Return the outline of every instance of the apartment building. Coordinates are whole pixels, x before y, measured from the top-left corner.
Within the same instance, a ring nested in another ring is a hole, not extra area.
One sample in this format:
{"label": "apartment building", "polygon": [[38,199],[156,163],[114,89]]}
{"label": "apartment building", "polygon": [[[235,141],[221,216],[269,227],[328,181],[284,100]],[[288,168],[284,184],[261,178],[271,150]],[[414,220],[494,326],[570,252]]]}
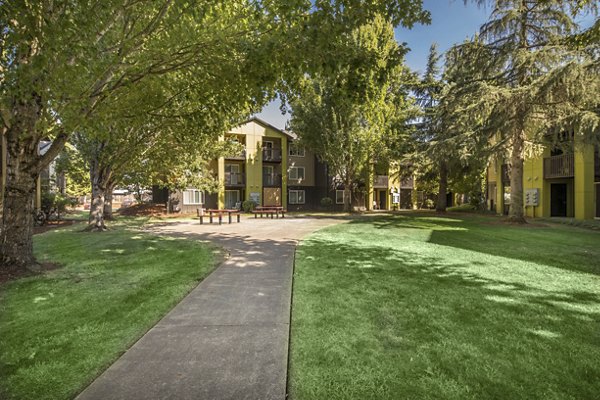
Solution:
{"label": "apartment building", "polygon": [[[171,198],[176,198],[177,209],[185,213],[193,213],[199,208],[238,208],[242,202],[250,200],[261,206],[282,206],[291,211],[320,209],[323,197],[330,197],[333,203],[332,207],[335,211],[343,209],[343,184],[329,173],[327,165],[319,160],[314,153],[298,145],[297,137],[293,134],[279,129],[260,119],[255,117],[235,128],[223,136],[223,140],[230,140],[239,143],[243,149],[239,154],[231,154],[211,162],[210,168],[221,184],[221,189],[216,193],[208,193],[192,188],[172,194]],[[357,209],[383,209],[412,208],[413,178],[400,180],[397,166],[378,166],[377,175],[365,177],[356,187],[352,196],[352,204]],[[153,194],[154,202],[165,203],[168,196],[166,191],[154,187]]]}
{"label": "apartment building", "polygon": [[[576,143],[572,136],[568,139],[572,144],[558,148],[546,147],[539,156],[525,160],[523,179],[525,213],[529,218],[542,217],[566,217],[580,220],[600,218],[600,160],[598,148],[590,144]],[[487,203],[489,209],[500,214],[507,214],[511,202],[509,166],[501,159],[495,159],[490,164],[487,171]]]}

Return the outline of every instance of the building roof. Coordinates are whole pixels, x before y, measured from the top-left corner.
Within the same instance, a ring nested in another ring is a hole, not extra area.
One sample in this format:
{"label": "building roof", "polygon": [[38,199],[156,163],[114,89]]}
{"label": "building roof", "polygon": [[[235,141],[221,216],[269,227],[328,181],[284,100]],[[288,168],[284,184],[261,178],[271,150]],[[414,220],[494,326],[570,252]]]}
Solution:
{"label": "building roof", "polygon": [[297,136],[288,131],[282,130],[274,126],[258,117],[255,116],[241,123],[240,125],[243,125],[250,122],[254,122],[271,129],[286,136],[292,140],[297,139]]}

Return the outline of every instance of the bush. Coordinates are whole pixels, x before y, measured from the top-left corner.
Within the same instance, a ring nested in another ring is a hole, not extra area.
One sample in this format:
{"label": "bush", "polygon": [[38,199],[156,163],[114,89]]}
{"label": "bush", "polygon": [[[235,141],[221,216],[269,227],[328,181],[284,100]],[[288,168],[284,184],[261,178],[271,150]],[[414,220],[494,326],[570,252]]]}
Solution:
{"label": "bush", "polygon": [[244,212],[250,212],[254,210],[256,206],[256,203],[253,201],[249,200],[242,202],[242,208]]}
{"label": "bush", "polygon": [[332,199],[328,197],[325,197],[320,200],[320,202],[321,206],[326,207],[326,208],[331,207],[333,203]]}

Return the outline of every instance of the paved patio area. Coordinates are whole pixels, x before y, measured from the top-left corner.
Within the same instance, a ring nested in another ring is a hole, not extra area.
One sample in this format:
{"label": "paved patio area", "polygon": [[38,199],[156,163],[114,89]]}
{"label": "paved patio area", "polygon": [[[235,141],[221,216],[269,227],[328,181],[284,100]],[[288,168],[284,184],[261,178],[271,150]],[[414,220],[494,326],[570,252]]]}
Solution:
{"label": "paved patio area", "polygon": [[343,221],[325,218],[286,218],[282,219],[242,219],[242,223],[201,225],[197,222],[171,222],[151,228],[155,232],[212,242],[229,250],[229,258],[200,284],[80,395],[79,400],[107,399],[285,399],[293,264],[295,247],[299,239],[316,230]]}

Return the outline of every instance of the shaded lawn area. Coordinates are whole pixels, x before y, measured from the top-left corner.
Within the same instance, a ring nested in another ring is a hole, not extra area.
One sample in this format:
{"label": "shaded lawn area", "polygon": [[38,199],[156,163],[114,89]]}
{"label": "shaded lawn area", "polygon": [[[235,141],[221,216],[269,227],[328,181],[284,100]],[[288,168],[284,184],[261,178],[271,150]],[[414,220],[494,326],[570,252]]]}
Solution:
{"label": "shaded lawn area", "polygon": [[600,232],[564,226],[508,226],[491,217],[456,216],[438,217],[433,214],[358,220],[324,229],[306,239],[297,250],[293,298],[290,378],[290,391],[293,399],[595,399],[600,393]]}
{"label": "shaded lawn area", "polygon": [[59,263],[64,267],[38,276],[24,278],[0,286],[0,392],[0,398],[29,399],[70,399],[84,388],[165,314],[206,275],[213,270],[219,257],[215,248],[187,240],[147,235],[136,229],[141,223],[139,219],[115,223],[111,231],[100,233],[81,233],[82,225],[51,231],[34,237],[35,252],[38,260]]}

